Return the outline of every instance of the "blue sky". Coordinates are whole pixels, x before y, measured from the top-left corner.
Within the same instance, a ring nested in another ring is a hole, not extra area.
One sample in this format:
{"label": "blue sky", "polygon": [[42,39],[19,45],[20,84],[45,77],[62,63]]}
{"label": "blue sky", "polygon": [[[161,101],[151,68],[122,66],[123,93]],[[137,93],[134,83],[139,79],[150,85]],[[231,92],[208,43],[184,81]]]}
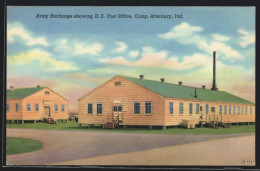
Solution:
{"label": "blue sky", "polygon": [[[147,79],[159,80],[163,76],[167,82],[176,83],[181,79],[184,85],[200,86],[204,84],[210,89],[212,82],[212,54],[215,50],[217,54],[217,85],[220,90],[226,91],[244,98],[254,101],[255,89],[255,8],[251,7],[17,7],[13,6],[7,8],[7,86],[24,87],[40,84],[51,88],[67,97],[71,102],[71,109],[76,110],[76,99],[116,75],[124,75],[136,77],[140,74],[144,74]],[[73,18],[75,14],[85,15],[104,14],[105,18],[80,19],[50,18],[50,14],[72,15]],[[183,18],[162,19],[146,18],[135,18],[136,14],[150,16],[154,14],[172,15],[181,14]],[[133,18],[119,18],[118,14],[130,14]],[[41,18],[36,18],[37,14],[44,15],[49,15],[47,19]],[[116,18],[107,18],[107,14],[116,15]],[[71,89],[76,90],[71,93]]]}

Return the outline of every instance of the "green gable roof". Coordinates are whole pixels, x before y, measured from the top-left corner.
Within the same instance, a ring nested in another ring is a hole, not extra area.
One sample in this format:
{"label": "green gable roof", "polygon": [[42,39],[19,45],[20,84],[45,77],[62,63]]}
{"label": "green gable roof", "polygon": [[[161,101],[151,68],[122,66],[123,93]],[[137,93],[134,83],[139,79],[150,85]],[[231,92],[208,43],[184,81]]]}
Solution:
{"label": "green gable roof", "polygon": [[45,88],[46,87],[38,87],[40,88],[35,87],[33,88],[19,88],[12,90],[8,89],[10,90],[7,90],[7,99],[21,99],[26,97],[39,91]]}
{"label": "green gable roof", "polygon": [[[249,101],[233,95],[223,91],[211,91],[213,90],[199,88],[180,85],[163,82],[164,83],[161,82],[149,80],[135,78],[124,76],[120,76],[128,80],[148,89],[161,95],[162,96],[169,98],[178,98],[196,100],[212,101],[221,102],[239,103],[244,104],[248,104],[252,105],[255,104]],[[197,98],[194,97],[195,93],[195,88],[196,90]]]}

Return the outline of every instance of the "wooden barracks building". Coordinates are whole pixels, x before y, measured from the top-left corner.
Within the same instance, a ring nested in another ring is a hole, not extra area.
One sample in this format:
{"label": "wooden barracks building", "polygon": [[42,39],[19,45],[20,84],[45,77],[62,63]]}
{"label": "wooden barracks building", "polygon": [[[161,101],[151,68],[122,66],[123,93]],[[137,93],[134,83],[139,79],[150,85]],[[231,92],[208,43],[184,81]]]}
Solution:
{"label": "wooden barracks building", "polygon": [[144,79],[143,75],[140,75],[140,78],[135,78],[117,75],[85,95],[78,99],[78,124],[101,124],[105,127],[113,127],[116,125],[135,125],[160,126],[164,129],[168,126],[182,125],[186,121],[196,124],[213,122],[232,123],[246,123],[255,122],[255,104],[249,101],[223,91],[219,91],[216,86],[215,71],[215,61],[216,59],[214,51],[213,56],[213,85],[211,89],[206,89],[204,85],[202,88],[186,86],[182,85],[182,81],[178,84],[166,83],[163,78],[158,81]]}
{"label": "wooden barracks building", "polygon": [[66,120],[67,122],[69,116],[68,111],[68,100],[58,94],[49,88],[48,87],[44,87],[36,86],[38,87],[24,88],[15,88],[11,87],[11,89],[7,90],[6,103],[6,121],[20,121],[22,122],[30,120],[35,122],[39,120],[45,120],[49,123],[54,123],[59,120]]}

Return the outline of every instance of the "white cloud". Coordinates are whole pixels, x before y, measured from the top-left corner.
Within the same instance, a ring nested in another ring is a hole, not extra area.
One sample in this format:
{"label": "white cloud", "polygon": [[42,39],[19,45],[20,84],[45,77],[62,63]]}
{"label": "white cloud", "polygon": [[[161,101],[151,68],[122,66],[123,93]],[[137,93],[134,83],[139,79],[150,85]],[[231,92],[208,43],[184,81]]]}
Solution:
{"label": "white cloud", "polygon": [[128,46],[123,42],[117,41],[116,43],[118,47],[116,49],[112,50],[111,49],[111,53],[115,53],[124,52],[127,47],[128,49]]}
{"label": "white cloud", "polygon": [[27,65],[31,64],[35,62],[39,67],[40,68],[47,71],[69,71],[78,70],[78,68],[71,63],[57,60],[51,57],[51,54],[47,52],[40,49],[33,49],[33,50],[26,52],[21,53],[10,56],[7,57],[7,65],[21,65],[19,66]]}
{"label": "white cloud", "polygon": [[87,54],[98,55],[99,55],[99,54],[103,49],[103,45],[100,43],[85,44],[81,42],[76,43],[75,41],[74,44],[75,52],[74,50],[75,55]]}
{"label": "white cloud", "polygon": [[49,45],[44,37],[35,37],[33,36],[34,34],[24,28],[21,24],[17,23],[11,23],[7,25],[7,41],[11,43],[12,43],[20,39],[21,40],[28,46],[32,46],[37,45],[47,46]]}
{"label": "white cloud", "polygon": [[217,41],[226,41],[230,40],[230,37],[228,37],[224,35],[216,34],[212,34],[211,37]]}
{"label": "white cloud", "polygon": [[239,52],[233,49],[229,46],[222,42],[217,41],[213,41],[209,43],[208,43],[204,41],[197,41],[196,43],[199,49],[200,49],[205,52],[209,53],[213,53],[211,52],[216,51],[219,56],[221,56],[222,59],[228,60],[232,62],[234,62],[236,60],[240,60],[244,58],[242,54]]}
{"label": "white cloud", "polygon": [[243,29],[238,29],[237,32],[243,35],[239,38],[240,42],[239,40],[239,45],[244,48],[247,47],[247,46],[255,43],[255,33],[253,32],[248,32]]}
{"label": "white cloud", "polygon": [[169,32],[162,34],[157,35],[161,38],[166,39],[185,38],[192,36],[196,33],[199,32],[203,31],[203,28],[198,26],[192,26],[190,25],[186,22],[182,22],[182,23],[174,27]]}
{"label": "white cloud", "polygon": [[75,56],[85,54],[97,55],[98,57],[99,53],[103,50],[103,44],[97,42],[86,44],[88,43],[85,43],[75,40],[61,39],[60,39],[56,40],[54,51],[64,54],[64,56],[67,56],[69,54]]}
{"label": "white cloud", "polygon": [[139,51],[137,50],[133,51],[132,50],[129,54],[129,56],[133,57],[134,58],[138,57],[139,55]]}
{"label": "white cloud", "polygon": [[174,56],[169,57],[167,51],[161,51],[155,52],[155,50],[150,47],[144,47],[144,52],[141,57],[141,58],[135,61],[130,61],[126,60],[123,56],[119,56],[114,58],[108,58],[100,59],[98,60],[102,63],[117,65],[128,66],[142,67],[151,68],[164,68],[174,70],[183,70],[192,69],[196,67],[202,66],[212,61],[210,57],[203,54],[201,54],[197,53],[191,56],[184,56],[182,61],[179,61],[179,58]]}
{"label": "white cloud", "polygon": [[178,42],[184,44],[194,44],[197,48],[206,53],[210,54],[214,51],[217,51],[217,53],[222,59],[227,60],[233,62],[236,60],[240,60],[244,58],[242,54],[238,51],[233,49],[232,47],[225,43],[223,42],[228,40],[229,38],[225,36],[219,34],[215,34],[211,35],[213,38],[213,40],[208,39],[204,36],[199,35],[198,33],[204,30],[202,29],[204,28],[196,26],[192,26],[187,23],[181,23],[181,24],[174,27],[170,32],[163,34],[159,34],[158,36],[165,39],[173,39]]}

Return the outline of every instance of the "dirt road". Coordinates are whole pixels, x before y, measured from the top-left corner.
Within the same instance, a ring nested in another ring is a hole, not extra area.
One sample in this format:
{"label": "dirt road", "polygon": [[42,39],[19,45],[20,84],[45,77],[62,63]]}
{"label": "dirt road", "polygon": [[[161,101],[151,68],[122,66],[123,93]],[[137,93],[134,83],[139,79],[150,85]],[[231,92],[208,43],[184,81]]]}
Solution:
{"label": "dirt road", "polygon": [[204,166],[208,165],[215,166],[255,166],[255,155],[254,144],[255,140],[254,135],[247,136],[205,141],[201,142],[187,144],[177,145],[173,146],[140,151],[120,154],[109,155],[77,160],[62,162],[58,163],[54,163],[51,165],[170,165],[174,166],[179,165],[191,165]]}
{"label": "dirt road", "polygon": [[[238,137],[251,135],[255,135],[251,133],[239,134],[210,135],[178,135],[156,134],[145,134],[123,133],[94,132],[80,131],[63,131],[43,130],[21,129],[15,129],[7,128],[7,137],[17,137],[33,139],[41,141],[43,144],[43,149],[33,152],[6,156],[7,165],[42,165],[62,162],[83,159],[99,157],[101,156],[119,154],[133,152],[137,152],[143,150],[148,150],[178,145],[203,141],[231,137]],[[249,146],[253,148],[251,143]],[[198,157],[200,156],[198,152]]]}

